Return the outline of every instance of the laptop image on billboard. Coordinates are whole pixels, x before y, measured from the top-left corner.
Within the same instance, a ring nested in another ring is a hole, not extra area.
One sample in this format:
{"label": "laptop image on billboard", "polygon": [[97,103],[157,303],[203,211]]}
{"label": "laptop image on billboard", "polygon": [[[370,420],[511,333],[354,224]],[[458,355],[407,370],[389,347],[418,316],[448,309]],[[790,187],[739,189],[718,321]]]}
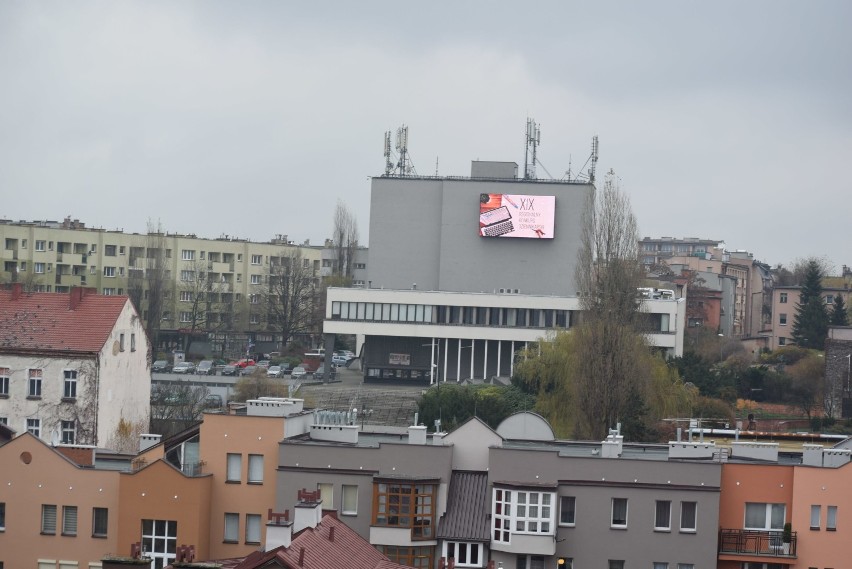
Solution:
{"label": "laptop image on billboard", "polygon": [[491,237],[501,236],[514,230],[511,214],[507,206],[503,206],[486,211],[480,213],[480,231],[482,236]]}

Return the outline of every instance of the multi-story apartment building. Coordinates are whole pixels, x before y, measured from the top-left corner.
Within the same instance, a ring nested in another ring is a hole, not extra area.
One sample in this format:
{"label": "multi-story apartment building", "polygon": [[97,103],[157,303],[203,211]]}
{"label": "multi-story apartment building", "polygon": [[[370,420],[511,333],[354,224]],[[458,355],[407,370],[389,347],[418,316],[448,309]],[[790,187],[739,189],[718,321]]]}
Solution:
{"label": "multi-story apartment building", "polygon": [[[581,308],[575,278],[585,208],[595,188],[590,183],[519,179],[515,163],[473,162],[470,177],[434,178],[384,176],[372,178],[369,264],[366,268],[366,288],[328,288],[324,328],[327,355],[337,334],[355,335],[366,381],[419,382],[481,380],[511,376],[516,351],[559,328],[568,329],[578,321]],[[682,354],[685,304],[673,294],[643,300],[649,342],[664,354]]]}
{"label": "multi-story apartment building", "polygon": [[305,282],[293,292],[312,304],[313,309],[300,309],[295,327],[291,327],[292,337],[310,345],[318,333],[322,317],[320,298],[323,246],[296,245],[282,234],[263,244],[226,236],[215,239],[168,233],[130,234],[119,231],[88,228],[81,222],[67,218],[61,222],[46,221],[18,222],[0,220],[0,281],[24,283],[27,289],[44,292],[68,292],[72,286],[94,287],[104,295],[129,295],[146,323],[155,315],[159,320],[155,351],[190,349],[196,340],[196,350],[208,354],[234,355],[252,342],[259,352],[280,349],[282,329],[278,326],[276,312],[269,304],[282,294],[276,283],[289,274]]}
{"label": "multi-story apartment building", "polygon": [[[801,293],[801,286],[777,286],[772,293],[772,318],[768,331],[769,343],[768,347],[773,350],[779,347],[796,343],[792,337],[793,325]],[[833,309],[836,298],[841,297],[847,307],[852,294],[848,288],[830,287],[824,287],[822,297],[829,314]]]}
{"label": "multi-story apartment building", "polygon": [[657,238],[645,237],[639,242],[639,253],[641,261],[647,270],[656,265],[663,263],[669,263],[672,257],[688,257],[693,256],[704,258],[706,254],[721,248],[720,241],[688,237],[684,238],[664,237]]}

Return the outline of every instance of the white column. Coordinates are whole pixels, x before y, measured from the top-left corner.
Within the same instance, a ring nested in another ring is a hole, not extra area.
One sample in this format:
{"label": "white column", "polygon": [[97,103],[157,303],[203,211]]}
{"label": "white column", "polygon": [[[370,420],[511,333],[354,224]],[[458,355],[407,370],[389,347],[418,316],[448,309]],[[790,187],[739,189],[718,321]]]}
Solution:
{"label": "white column", "polygon": [[484,341],[484,347],[483,370],[483,380],[487,380],[488,376],[487,375],[487,371],[488,349],[488,341],[486,338]]}
{"label": "white column", "polygon": [[473,379],[474,377],[474,348],[475,342],[472,338],[471,341],[471,345],[470,350],[471,348],[470,357],[470,378]]}
{"label": "white column", "polygon": [[436,366],[435,357],[435,339],[434,336],[431,340],[430,364],[429,377],[430,375],[430,385],[434,384],[434,371]]}
{"label": "white column", "polygon": [[500,376],[501,374],[501,361],[502,341],[497,339],[498,343],[497,364],[496,376]]}
{"label": "white column", "polygon": [[510,376],[514,375],[513,374],[514,360],[515,347],[515,343],[514,341],[515,340],[511,341],[511,348],[510,369]]}
{"label": "white column", "polygon": [[444,355],[443,381],[445,382],[447,381],[448,349],[448,338],[445,338]]}
{"label": "white column", "polygon": [[460,379],[460,374],[461,356],[462,342],[461,338],[458,339],[457,358],[457,383]]}

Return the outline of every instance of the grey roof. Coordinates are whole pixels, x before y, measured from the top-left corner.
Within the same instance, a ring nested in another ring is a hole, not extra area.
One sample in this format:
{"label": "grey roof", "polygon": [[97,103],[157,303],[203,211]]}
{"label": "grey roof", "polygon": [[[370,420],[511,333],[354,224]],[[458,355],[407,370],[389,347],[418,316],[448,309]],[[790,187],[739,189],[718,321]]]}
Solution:
{"label": "grey roof", "polygon": [[490,502],[487,495],[488,485],[488,477],[487,472],[454,471],[451,477],[446,511],[439,523],[437,538],[458,541],[467,541],[486,542],[490,540],[488,513],[488,506]]}

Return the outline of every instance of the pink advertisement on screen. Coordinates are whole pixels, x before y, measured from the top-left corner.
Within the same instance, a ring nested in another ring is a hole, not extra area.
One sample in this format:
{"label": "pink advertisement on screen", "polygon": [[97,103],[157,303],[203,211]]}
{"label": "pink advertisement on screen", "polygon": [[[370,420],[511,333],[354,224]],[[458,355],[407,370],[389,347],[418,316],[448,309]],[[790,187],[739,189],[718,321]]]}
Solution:
{"label": "pink advertisement on screen", "polygon": [[503,237],[549,239],[554,237],[555,196],[543,196],[500,194],[488,194],[482,193],[480,197],[480,211],[479,234],[483,237]]}

